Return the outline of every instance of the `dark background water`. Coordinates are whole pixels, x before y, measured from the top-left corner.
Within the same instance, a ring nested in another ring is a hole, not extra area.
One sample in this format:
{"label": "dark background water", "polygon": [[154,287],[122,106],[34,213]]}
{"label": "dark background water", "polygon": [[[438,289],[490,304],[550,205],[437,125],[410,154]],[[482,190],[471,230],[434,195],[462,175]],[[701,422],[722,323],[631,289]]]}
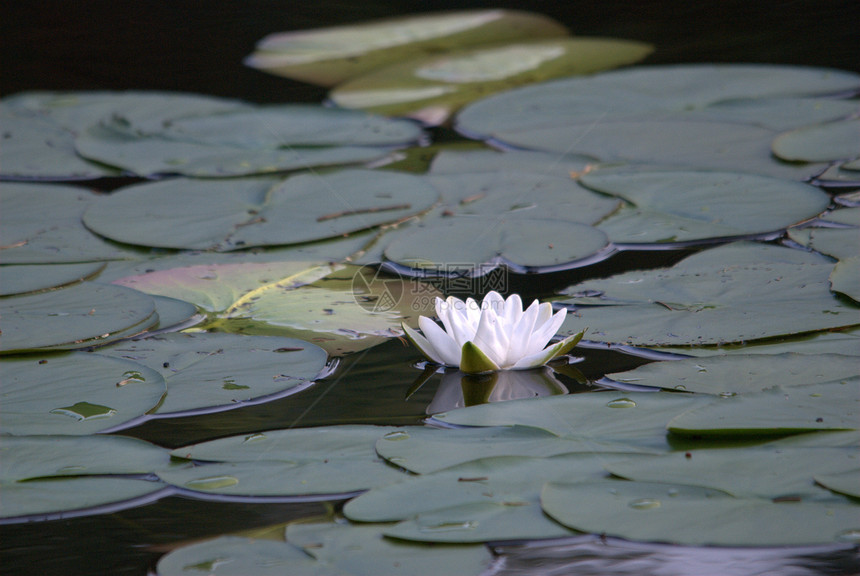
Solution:
{"label": "dark background water", "polygon": [[[855,0],[758,2],[754,0],[654,0],[492,2],[368,1],[202,0],[194,1],[130,0],[25,0],[3,3],[0,13],[1,62],[0,95],[27,90],[104,90],[149,89],[197,92],[263,102],[321,101],[325,90],[247,69],[240,63],[260,38],[272,32],[318,27],[410,13],[449,9],[516,8],[544,13],[566,24],[576,35],[609,36],[647,41],[658,47],[645,63],[712,62],[751,62],[822,66],[860,71],[860,3]],[[222,504],[170,498],[154,504],[114,514],[29,525],[5,526],[0,529],[0,571],[4,574],[143,574],[170,545],[186,540],[323,513],[323,504]],[[407,364],[413,356],[394,340],[362,356],[345,360],[336,375],[302,394],[268,404],[217,415],[151,423],[130,433],[169,446],[258,429],[353,422],[402,424],[418,422],[433,394],[432,386],[421,390],[407,402],[402,397],[417,372]],[[522,553],[512,556],[512,573],[567,573],[563,559],[585,554],[592,564],[611,555],[588,544],[584,550],[559,549],[560,562],[548,562],[554,551],[543,551],[534,558]],[[598,376],[612,360],[612,369],[626,369],[619,362],[631,362],[590,352],[582,368],[588,377]],[[856,557],[833,557],[833,563],[819,571],[812,559],[792,574],[841,573]],[[652,568],[666,567],[658,555]],[[600,573],[610,574],[611,557]],[[557,279],[562,286],[576,278]]]}

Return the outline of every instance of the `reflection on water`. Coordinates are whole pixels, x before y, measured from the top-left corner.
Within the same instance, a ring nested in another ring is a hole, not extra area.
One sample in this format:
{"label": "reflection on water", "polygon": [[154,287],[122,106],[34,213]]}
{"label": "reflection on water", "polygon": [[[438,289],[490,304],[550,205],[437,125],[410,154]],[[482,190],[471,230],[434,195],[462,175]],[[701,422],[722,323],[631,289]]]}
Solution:
{"label": "reflection on water", "polygon": [[860,552],[857,547],[843,546],[826,546],[779,548],[710,548],[638,543],[611,538],[586,536],[550,543],[536,543],[519,546],[498,546],[493,550],[505,556],[505,562],[493,576],[777,576],[811,576],[859,574],[860,568]]}

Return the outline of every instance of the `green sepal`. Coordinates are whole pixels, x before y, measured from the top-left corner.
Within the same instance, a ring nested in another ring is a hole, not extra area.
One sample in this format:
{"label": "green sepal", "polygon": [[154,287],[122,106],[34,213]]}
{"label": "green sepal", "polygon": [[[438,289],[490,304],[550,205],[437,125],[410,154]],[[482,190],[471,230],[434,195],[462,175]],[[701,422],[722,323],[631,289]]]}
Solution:
{"label": "green sepal", "polygon": [[490,372],[500,370],[499,366],[495,363],[477,346],[472,341],[467,341],[463,346],[461,352],[460,370],[467,374],[477,374]]}

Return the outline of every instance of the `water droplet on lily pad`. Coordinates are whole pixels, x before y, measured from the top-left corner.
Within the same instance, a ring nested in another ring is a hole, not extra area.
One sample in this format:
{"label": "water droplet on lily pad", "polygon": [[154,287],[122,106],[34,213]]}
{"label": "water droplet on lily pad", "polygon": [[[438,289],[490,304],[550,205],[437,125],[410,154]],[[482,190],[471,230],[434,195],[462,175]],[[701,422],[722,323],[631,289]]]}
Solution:
{"label": "water droplet on lily pad", "polygon": [[860,543],[860,529],[849,529],[841,532],[836,535],[836,540],[844,542],[856,543]]}
{"label": "water droplet on lily pad", "polygon": [[661,501],[657,499],[649,498],[642,498],[631,501],[628,506],[635,509],[643,510],[659,508],[661,505]]}
{"label": "water droplet on lily pad", "polygon": [[191,489],[198,490],[215,490],[237,485],[239,484],[239,479],[233,476],[225,475],[216,476],[193,479],[186,482],[185,486]]}
{"label": "water droplet on lily pad", "polygon": [[631,408],[636,406],[636,402],[627,398],[620,398],[609,401],[606,405],[607,407],[614,408]]}
{"label": "water droplet on lily pad", "polygon": [[404,431],[395,431],[387,433],[383,437],[384,439],[394,441],[406,440],[410,438],[409,434]]}
{"label": "water droplet on lily pad", "polygon": [[84,421],[111,417],[118,412],[114,409],[106,406],[88,403],[89,402],[79,402],[71,406],[57,408],[50,410],[50,413],[63,415],[71,417],[79,421]]}

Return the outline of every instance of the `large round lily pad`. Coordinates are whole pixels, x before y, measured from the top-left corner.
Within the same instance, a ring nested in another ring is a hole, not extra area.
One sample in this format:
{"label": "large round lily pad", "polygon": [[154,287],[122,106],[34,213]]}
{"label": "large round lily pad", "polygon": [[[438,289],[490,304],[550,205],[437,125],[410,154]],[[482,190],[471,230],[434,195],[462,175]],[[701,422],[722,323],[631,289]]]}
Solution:
{"label": "large round lily pad", "polygon": [[452,113],[467,103],[492,93],[529,83],[543,81],[562,76],[591,73],[640,61],[653,50],[653,46],[642,42],[607,38],[577,38],[542,39],[476,47],[466,50],[456,50],[420,59],[403,61],[368,73],[338,85],[329,95],[334,103],[345,108],[359,108],[389,115],[408,116],[422,120],[425,124],[436,125],[445,122]]}
{"label": "large round lily pad", "polygon": [[817,216],[830,205],[830,196],[811,185],[740,173],[701,171],[667,171],[647,170],[598,170],[584,175],[579,179],[586,187],[622,198],[633,204],[632,208],[608,218],[598,226],[616,243],[666,243],[760,234],[777,231],[798,222]]}
{"label": "large round lily pad", "polygon": [[103,262],[93,262],[91,263],[16,265],[5,265],[0,268],[0,296],[6,296],[41,291],[73,284],[96,275],[106,266]]}
{"label": "large round lily pad", "polygon": [[175,333],[124,342],[102,349],[98,353],[132,360],[158,371],[167,383],[168,393],[155,412],[160,415],[171,416],[230,409],[304,389],[324,371],[327,358],[325,351],[311,343],[289,338],[199,333],[183,334]]}
{"label": "large round lily pad", "polygon": [[561,523],[576,530],[621,537],[632,540],[666,542],[685,545],[738,546],[784,546],[832,543],[840,540],[843,534],[857,529],[859,505],[843,502],[814,502],[778,501],[762,498],[735,498],[712,489],[664,483],[608,481],[574,484],[547,484],[541,496],[544,511]]}
{"label": "large round lily pad", "polygon": [[155,304],[152,298],[141,292],[121,286],[85,282],[60,290],[0,298],[0,315],[3,319],[3,336],[0,342],[0,354],[51,349],[75,349],[109,342],[145,331],[158,322]]}
{"label": "large round lily pad", "polygon": [[270,180],[246,179],[207,181],[177,179],[128,187],[100,200],[85,213],[84,221],[87,226],[101,235],[126,243],[157,247],[231,250],[250,247],[298,243],[335,237],[394,221],[426,210],[436,202],[438,194],[423,178],[400,173],[359,170],[344,170],[323,175],[315,174],[296,175],[278,184]]}
{"label": "large round lily pad", "polygon": [[571,334],[579,331],[583,325],[590,326],[588,338],[592,340],[650,346],[719,344],[750,341],[774,336],[799,334],[860,324],[860,310],[839,300],[830,291],[829,276],[834,264],[821,255],[772,246],[736,243],[705,251],[687,258],[668,269],[626,272],[601,280],[588,281],[568,288],[564,292],[573,297],[562,304],[577,306],[575,312],[567,315],[560,334]]}
{"label": "large round lily pad", "polygon": [[524,12],[493,9],[487,10],[435,13],[366,22],[355,25],[271,34],[259,42],[254,53],[245,60],[247,65],[274,74],[325,86],[332,86],[380,67],[409,59],[462,47],[527,38],[565,36],[568,32],[562,25],[543,15]]}
{"label": "large round lily pad", "polygon": [[77,352],[61,355],[20,357],[0,361],[4,377],[0,415],[0,432],[13,435],[47,434],[83,435],[120,427],[153,410],[160,402],[166,391],[165,382],[158,372],[134,362]]}

